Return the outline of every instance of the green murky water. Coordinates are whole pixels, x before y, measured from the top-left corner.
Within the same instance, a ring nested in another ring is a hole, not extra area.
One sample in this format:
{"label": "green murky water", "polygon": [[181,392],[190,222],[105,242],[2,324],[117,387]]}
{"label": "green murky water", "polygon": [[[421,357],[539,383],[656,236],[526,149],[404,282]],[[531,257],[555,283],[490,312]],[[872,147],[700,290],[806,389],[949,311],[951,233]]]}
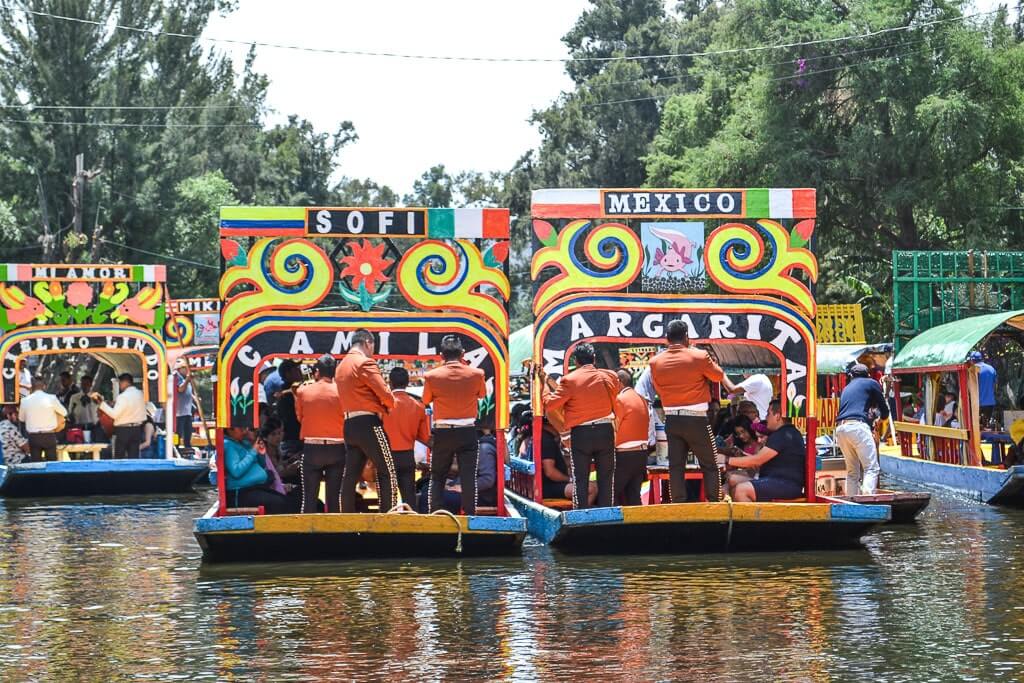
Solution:
{"label": "green murky water", "polygon": [[939,496],[916,527],[889,527],[869,537],[861,552],[676,557],[669,556],[573,558],[528,544],[522,559],[202,567],[190,522],[206,508],[212,493],[111,505],[29,501],[0,503],[0,677],[4,680],[437,680],[441,679],[600,680],[1022,680],[1024,668],[1024,513],[995,509]]}

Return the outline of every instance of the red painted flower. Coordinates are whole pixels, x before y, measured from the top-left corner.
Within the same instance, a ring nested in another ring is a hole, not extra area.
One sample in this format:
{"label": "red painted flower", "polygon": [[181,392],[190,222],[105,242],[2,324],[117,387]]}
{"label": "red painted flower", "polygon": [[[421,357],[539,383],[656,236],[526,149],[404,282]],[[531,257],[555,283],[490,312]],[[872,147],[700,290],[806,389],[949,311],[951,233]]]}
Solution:
{"label": "red painted flower", "polygon": [[365,284],[366,291],[373,293],[377,292],[378,281],[382,283],[391,279],[384,272],[393,262],[393,260],[383,258],[383,252],[386,245],[383,243],[375,245],[364,239],[360,245],[354,241],[349,244],[351,253],[340,260],[346,267],[340,272],[341,277],[351,277],[351,290],[358,290],[361,284]]}
{"label": "red painted flower", "polygon": [[67,304],[74,306],[87,306],[92,302],[93,294],[92,286],[88,283],[84,282],[73,282],[68,286],[67,293]]}

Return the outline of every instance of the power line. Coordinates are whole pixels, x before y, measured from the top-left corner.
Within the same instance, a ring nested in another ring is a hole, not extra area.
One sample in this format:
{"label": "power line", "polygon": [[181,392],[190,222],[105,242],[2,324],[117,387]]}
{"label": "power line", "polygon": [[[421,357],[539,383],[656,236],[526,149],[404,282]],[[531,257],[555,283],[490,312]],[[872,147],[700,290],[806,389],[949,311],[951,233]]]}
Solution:
{"label": "power line", "polygon": [[[852,64],[848,64],[826,69],[811,71],[767,79],[769,83],[774,82],[804,78],[815,75],[833,72],[866,65],[907,56],[931,51],[931,47],[922,50],[910,51],[888,56],[879,57]],[[667,99],[682,93],[667,93],[661,95],[581,104],[582,107],[595,107],[620,104]]]}
{"label": "power line", "polygon": [[154,252],[112,241],[98,236],[96,239],[101,242],[145,254],[198,267],[220,271],[219,267],[208,264],[172,256],[165,254]]}
{"label": "power line", "polygon": [[181,110],[226,109],[236,109],[253,108],[253,105],[178,105],[166,106],[102,105],[40,105],[28,103],[24,104],[0,104],[0,109],[12,109],[57,110],[65,109],[74,110],[158,110],[162,111]]}
{"label": "power line", "polygon": [[642,61],[679,58],[687,58],[755,52],[833,43],[873,37],[886,34],[920,29],[943,24],[963,21],[995,13],[1001,10],[993,10],[917,24],[894,26],[858,34],[778,44],[724,49],[699,52],[605,57],[574,57],[548,58],[522,57],[493,57],[419,54],[377,51],[349,50],[211,37],[115,24],[33,10],[19,8],[14,10],[41,17],[145,34],[151,37],[163,36],[216,43],[292,50],[305,52],[349,56],[376,57],[433,61],[503,63],[549,63]]}
{"label": "power line", "polygon": [[133,123],[86,121],[66,121],[19,119],[0,119],[0,124],[62,125],[71,126],[134,128],[251,128],[260,127],[257,123],[243,124],[190,124],[168,123]]}

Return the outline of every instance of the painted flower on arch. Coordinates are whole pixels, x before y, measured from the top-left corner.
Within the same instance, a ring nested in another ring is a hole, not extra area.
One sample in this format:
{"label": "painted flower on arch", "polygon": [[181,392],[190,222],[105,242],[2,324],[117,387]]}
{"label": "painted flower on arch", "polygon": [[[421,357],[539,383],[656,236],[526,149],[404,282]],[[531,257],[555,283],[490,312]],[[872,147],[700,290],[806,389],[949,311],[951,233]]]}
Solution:
{"label": "painted flower on arch", "polygon": [[67,293],[67,304],[74,306],[87,306],[92,302],[93,294],[92,286],[88,283],[84,282],[73,282],[68,286]]}
{"label": "painted flower on arch", "polygon": [[386,245],[382,243],[374,245],[368,240],[363,239],[360,243],[353,242],[349,244],[350,254],[341,258],[344,267],[340,273],[340,277],[351,277],[351,290],[357,290],[363,285],[369,293],[377,292],[378,282],[382,283],[386,282],[391,278],[383,272],[392,264],[393,260],[384,258],[383,253]]}

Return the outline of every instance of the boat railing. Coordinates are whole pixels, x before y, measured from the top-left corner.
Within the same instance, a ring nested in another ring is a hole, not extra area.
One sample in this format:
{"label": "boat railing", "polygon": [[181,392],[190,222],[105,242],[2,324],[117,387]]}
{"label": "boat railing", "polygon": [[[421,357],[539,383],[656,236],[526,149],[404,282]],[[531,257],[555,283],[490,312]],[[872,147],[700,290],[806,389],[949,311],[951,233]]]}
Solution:
{"label": "boat railing", "polygon": [[968,450],[969,432],[963,429],[944,427],[901,421],[896,421],[895,426],[900,444],[901,452],[903,456],[956,465],[968,465]]}

